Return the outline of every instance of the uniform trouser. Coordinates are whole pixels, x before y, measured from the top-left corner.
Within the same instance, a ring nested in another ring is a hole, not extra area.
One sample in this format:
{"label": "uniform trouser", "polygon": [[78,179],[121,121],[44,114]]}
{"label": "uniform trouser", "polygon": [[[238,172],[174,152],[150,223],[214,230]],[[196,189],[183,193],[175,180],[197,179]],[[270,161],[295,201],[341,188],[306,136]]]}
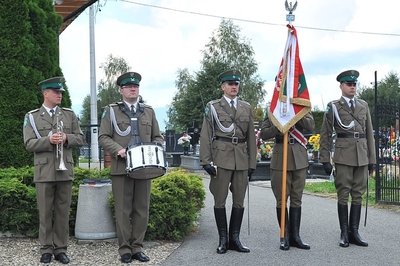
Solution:
{"label": "uniform trouser", "polygon": [[362,196],[366,191],[368,176],[368,166],[349,166],[335,163],[335,186],[337,191],[338,203],[344,205],[348,205],[349,195],[351,195],[351,203],[355,205],[362,205]]}
{"label": "uniform trouser", "polygon": [[218,167],[217,174],[216,178],[211,177],[209,186],[210,190],[214,197],[214,208],[224,208],[226,203],[226,199],[228,194],[228,189],[231,191],[232,195],[233,204],[232,205],[233,208],[244,208],[244,200],[248,183],[247,177],[248,175],[248,170],[229,170]]}
{"label": "uniform trouser", "polygon": [[116,227],[119,247],[119,254],[131,253],[132,254],[142,251],[143,243],[148,224],[150,202],[151,184],[151,180],[136,180],[124,175],[119,175],[117,176],[112,176],[112,188],[115,204]]}
{"label": "uniform trouser", "polygon": [[[302,201],[303,190],[304,190],[307,171],[307,167],[302,169],[291,171],[287,171],[286,182],[286,203],[289,196],[290,196],[290,207],[301,207]],[[276,207],[281,209],[282,199],[282,176],[283,172],[281,170],[277,170],[271,169],[271,185],[274,195],[276,199]]]}
{"label": "uniform trouser", "polygon": [[40,252],[41,254],[48,253],[56,255],[60,253],[66,252],[69,238],[69,212],[71,203],[72,189],[72,181],[60,181],[56,182],[40,182],[36,183],[37,200],[39,211],[39,240],[41,245]]}

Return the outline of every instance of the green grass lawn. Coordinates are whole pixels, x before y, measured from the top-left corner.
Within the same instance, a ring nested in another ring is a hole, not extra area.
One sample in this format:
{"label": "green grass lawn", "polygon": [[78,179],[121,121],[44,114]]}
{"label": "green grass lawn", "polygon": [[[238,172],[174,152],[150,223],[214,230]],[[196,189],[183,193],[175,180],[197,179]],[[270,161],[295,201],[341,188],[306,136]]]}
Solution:
{"label": "green grass lawn", "polygon": [[[315,194],[320,194],[336,198],[336,189],[333,181],[326,181],[324,182],[306,182],[305,189],[307,192]],[[371,177],[369,180],[368,205],[376,205],[375,200],[375,180]],[[363,196],[363,204],[367,203],[366,202],[367,194],[366,192]]]}

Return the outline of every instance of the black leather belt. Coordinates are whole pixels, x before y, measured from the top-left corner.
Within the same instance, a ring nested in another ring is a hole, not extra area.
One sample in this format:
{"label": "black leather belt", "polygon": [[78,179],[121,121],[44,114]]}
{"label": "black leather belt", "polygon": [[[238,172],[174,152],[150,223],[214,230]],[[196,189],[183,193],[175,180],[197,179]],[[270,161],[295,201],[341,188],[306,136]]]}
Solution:
{"label": "black leather belt", "polygon": [[[292,137],[288,137],[288,144],[293,144],[297,143],[297,140],[296,139]],[[275,143],[278,144],[283,144],[283,138],[275,138]]]}
{"label": "black leather belt", "polygon": [[248,140],[244,139],[240,139],[237,137],[228,138],[230,137],[224,137],[216,136],[216,138],[214,139],[225,142],[230,142],[234,144],[240,143],[244,143]]}
{"label": "black leather belt", "polygon": [[353,138],[357,139],[360,138],[364,138],[367,136],[364,134],[359,134],[359,132],[355,132],[352,134],[342,133],[338,133],[337,136],[337,138]]}

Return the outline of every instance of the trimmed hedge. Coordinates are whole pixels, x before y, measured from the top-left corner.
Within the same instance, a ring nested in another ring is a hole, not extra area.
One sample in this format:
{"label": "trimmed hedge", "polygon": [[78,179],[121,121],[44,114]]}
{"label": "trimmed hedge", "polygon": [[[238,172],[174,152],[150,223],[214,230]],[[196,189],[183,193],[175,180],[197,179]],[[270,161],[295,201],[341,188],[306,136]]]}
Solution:
{"label": "trimmed hedge", "polygon": [[[175,169],[162,177],[152,180],[150,214],[148,230],[146,236],[146,240],[171,240],[175,241],[183,239],[188,233],[192,231],[197,220],[200,209],[204,207],[205,192],[201,177],[181,169]],[[18,233],[29,236],[37,237],[39,224],[38,212],[36,198],[36,190],[33,181],[34,167],[24,167],[18,169],[14,168],[0,169],[0,211],[2,214],[0,217],[0,232],[9,232]],[[79,187],[83,180],[89,178],[110,178],[110,168],[100,170],[75,167],[75,178],[73,182],[72,197],[70,213],[70,234],[74,235],[75,224],[78,201]],[[112,211],[114,214],[114,204],[112,193],[110,193],[109,203]]]}

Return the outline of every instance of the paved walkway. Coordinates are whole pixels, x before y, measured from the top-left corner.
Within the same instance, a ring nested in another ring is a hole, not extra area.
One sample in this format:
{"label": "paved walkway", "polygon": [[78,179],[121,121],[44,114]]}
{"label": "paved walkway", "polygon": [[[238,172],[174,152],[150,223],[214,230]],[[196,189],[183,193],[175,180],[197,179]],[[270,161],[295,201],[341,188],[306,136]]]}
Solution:
{"label": "paved walkway", "polygon": [[[251,252],[247,254],[229,250],[226,254],[217,254],[218,236],[213,213],[213,200],[208,188],[209,178],[204,178],[204,183],[207,193],[205,202],[206,206],[201,212],[199,230],[187,238],[178,249],[167,258],[161,265],[168,266],[206,265],[210,266],[257,265],[306,265],[310,266],[333,265],[351,266],[358,265],[400,265],[400,213],[388,210],[373,208],[369,208],[367,226],[363,227],[365,206],[362,210],[362,219],[360,225],[360,233],[369,244],[369,247],[360,247],[353,245],[347,248],[338,247],[340,232],[337,214],[337,203],[335,199],[308,195],[303,195],[303,208],[301,230],[300,230],[303,241],[311,245],[311,250],[301,250],[293,247],[288,251],[280,251],[279,246],[279,229],[276,217],[275,202],[273,194],[266,181],[251,182],[250,189],[250,236],[248,232],[247,205],[242,226],[241,237],[242,243],[250,248]],[[228,220],[230,213],[231,205],[227,205]],[[231,204],[231,198],[228,198],[228,203]]]}

